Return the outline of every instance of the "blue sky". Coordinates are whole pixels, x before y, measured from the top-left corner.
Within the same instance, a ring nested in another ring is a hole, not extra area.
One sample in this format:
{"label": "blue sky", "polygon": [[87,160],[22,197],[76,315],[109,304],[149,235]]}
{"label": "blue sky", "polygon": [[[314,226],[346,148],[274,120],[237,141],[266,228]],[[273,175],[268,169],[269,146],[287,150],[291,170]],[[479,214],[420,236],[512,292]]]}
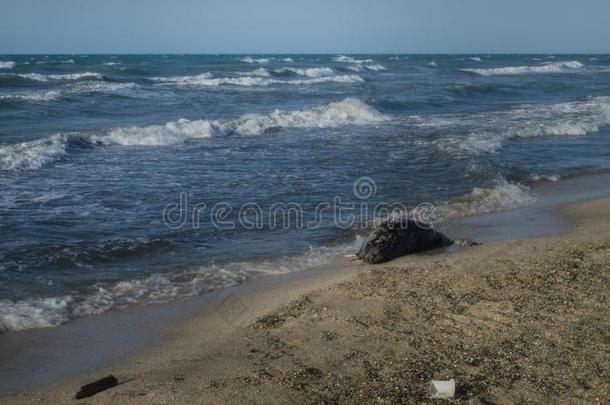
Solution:
{"label": "blue sky", "polygon": [[304,1],[278,0],[0,0],[0,53],[557,53],[561,52],[610,53],[610,0],[376,0],[310,0]]}

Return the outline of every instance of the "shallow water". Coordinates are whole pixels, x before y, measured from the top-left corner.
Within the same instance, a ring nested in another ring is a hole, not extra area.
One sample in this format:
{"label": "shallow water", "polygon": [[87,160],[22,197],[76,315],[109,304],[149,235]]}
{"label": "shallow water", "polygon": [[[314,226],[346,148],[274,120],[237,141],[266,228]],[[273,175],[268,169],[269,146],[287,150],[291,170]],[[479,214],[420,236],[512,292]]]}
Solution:
{"label": "shallow water", "polygon": [[[178,56],[82,55],[22,56],[0,55],[0,313],[0,330],[56,325],[72,318],[138,302],[163,302],[233,284],[261,275],[289,272],[316,266],[334,255],[352,251],[359,243],[351,223],[338,222],[332,209],[317,216],[316,206],[336,201],[357,204],[351,222],[360,222],[362,203],[369,207],[381,202],[401,202],[408,208],[427,201],[437,205],[438,214],[450,218],[520,207],[536,201],[531,183],[556,180],[561,177],[610,167],[610,55],[278,55]],[[270,222],[276,203],[292,204],[302,210],[304,226]],[[255,219],[248,207],[262,210],[262,227]]]}

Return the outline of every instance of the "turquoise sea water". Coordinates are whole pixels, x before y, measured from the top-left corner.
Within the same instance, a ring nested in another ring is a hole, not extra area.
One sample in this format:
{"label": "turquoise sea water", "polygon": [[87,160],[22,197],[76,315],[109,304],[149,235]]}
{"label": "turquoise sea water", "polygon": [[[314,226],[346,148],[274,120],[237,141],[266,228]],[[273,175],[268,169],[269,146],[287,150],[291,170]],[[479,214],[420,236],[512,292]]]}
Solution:
{"label": "turquoise sea water", "polygon": [[[163,302],[238,283],[255,276],[294,271],[323,263],[334,255],[352,252],[359,242],[353,227],[338,226],[334,212],[316,210],[326,202],[360,203],[400,202],[411,207],[423,202],[435,203],[446,218],[520,207],[534,202],[527,188],[534,183],[610,167],[610,56],[604,55],[24,55],[2,55],[0,65],[0,331],[57,325],[69,319],[133,303]],[[270,226],[269,214],[276,203],[293,204],[302,210],[304,221],[317,226]],[[254,220],[245,208],[261,208],[262,225]],[[363,213],[355,209],[354,220]]]}

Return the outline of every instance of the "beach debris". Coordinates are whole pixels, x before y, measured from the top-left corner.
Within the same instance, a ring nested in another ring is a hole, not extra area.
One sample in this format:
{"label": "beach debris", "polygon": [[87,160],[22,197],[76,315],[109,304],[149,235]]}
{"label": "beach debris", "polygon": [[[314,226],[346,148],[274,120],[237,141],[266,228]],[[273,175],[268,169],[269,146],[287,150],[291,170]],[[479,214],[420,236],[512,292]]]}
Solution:
{"label": "beach debris", "polygon": [[75,399],[80,399],[92,396],[100,392],[118,385],[118,380],[113,374],[88,384],[82,386],[75,396]]}
{"label": "beach debris", "polygon": [[455,393],[455,379],[449,380],[431,380],[428,390],[428,399],[444,399],[446,400],[453,397]]}
{"label": "beach debris", "polygon": [[469,238],[464,238],[462,239],[458,239],[454,240],[455,245],[459,247],[466,247],[479,246],[483,244],[482,242],[479,242]]}
{"label": "beach debris", "polygon": [[361,259],[367,263],[374,264],[382,263],[398,257],[431,249],[445,247],[452,244],[454,242],[441,233],[434,230],[432,226],[404,218],[391,218],[377,226],[367,237],[363,243],[357,255]]}

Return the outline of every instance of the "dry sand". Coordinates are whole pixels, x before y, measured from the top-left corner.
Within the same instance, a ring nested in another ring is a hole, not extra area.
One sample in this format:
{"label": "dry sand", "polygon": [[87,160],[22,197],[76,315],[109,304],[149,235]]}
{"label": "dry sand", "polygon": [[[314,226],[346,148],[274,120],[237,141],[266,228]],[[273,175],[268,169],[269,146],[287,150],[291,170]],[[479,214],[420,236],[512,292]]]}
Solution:
{"label": "dry sand", "polygon": [[[608,293],[610,261],[610,197],[563,206],[562,212],[574,221],[571,230],[563,235],[534,239],[500,241],[450,252],[403,257],[384,265],[370,266],[356,263],[234,297],[174,326],[166,342],[110,367],[49,385],[0,397],[0,403],[334,403],[426,403],[426,389],[429,379],[456,379],[457,390],[453,403],[610,403],[610,330]],[[113,372],[123,384],[79,402],[72,398],[80,386]]]}

